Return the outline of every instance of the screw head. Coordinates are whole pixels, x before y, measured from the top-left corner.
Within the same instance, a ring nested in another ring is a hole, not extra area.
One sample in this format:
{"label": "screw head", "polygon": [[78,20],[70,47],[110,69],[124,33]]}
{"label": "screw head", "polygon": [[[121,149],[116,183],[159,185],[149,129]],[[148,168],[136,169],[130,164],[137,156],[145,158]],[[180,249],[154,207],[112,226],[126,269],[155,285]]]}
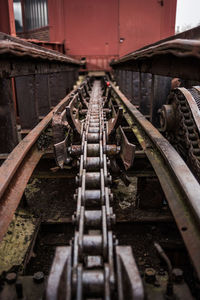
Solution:
{"label": "screw head", "polygon": [[44,273],[42,272],[36,272],[35,274],[34,272],[33,278],[34,282],[39,283],[43,282],[44,280]]}

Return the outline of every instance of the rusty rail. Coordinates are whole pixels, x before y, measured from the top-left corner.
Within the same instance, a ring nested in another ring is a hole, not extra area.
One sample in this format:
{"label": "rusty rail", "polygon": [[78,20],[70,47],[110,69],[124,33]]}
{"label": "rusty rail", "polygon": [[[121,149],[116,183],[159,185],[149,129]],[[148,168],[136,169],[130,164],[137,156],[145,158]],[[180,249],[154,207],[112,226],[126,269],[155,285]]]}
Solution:
{"label": "rusty rail", "polygon": [[29,179],[38,162],[44,153],[44,152],[38,149],[37,145],[37,141],[40,136],[50,123],[52,119],[54,112],[62,110],[64,106],[68,103],[70,97],[73,91],[65,97],[38,125],[17,145],[4,162],[0,168],[0,235],[0,241],[6,232],[8,226],[19,203]]}
{"label": "rusty rail", "polygon": [[200,201],[199,197],[200,193],[200,186],[195,178],[183,160],[171,145],[159,132],[130,102],[115,86],[111,83],[113,93],[115,94],[117,103],[123,107],[124,111],[124,115],[133,132],[137,138],[142,148],[146,154],[157,175],[167,200],[184,242],[199,278],[200,278],[200,209]]}

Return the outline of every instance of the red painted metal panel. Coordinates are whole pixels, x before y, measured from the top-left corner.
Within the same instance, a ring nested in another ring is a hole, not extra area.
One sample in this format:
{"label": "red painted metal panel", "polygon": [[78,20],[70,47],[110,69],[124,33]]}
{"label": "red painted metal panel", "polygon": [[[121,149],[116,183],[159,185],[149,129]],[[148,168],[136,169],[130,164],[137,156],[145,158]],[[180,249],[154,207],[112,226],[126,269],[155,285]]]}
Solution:
{"label": "red painted metal panel", "polygon": [[0,0],[0,32],[3,32],[12,35],[16,35],[15,27],[15,23],[13,5],[13,0]]}
{"label": "red painted metal panel", "polygon": [[67,23],[66,28],[66,48],[69,54],[86,56],[87,55],[115,55],[118,51],[118,47],[117,43],[118,39],[118,1],[116,0],[103,1],[95,0],[86,0],[82,1],[78,0],[65,0],[65,15]]}
{"label": "red painted metal panel", "polygon": [[50,29],[50,41],[55,42],[65,42],[66,51],[68,55],[72,55],[78,57],[86,57],[89,69],[97,69],[108,68],[108,60],[114,57],[120,56],[161,39],[174,34],[176,7],[176,0],[83,0],[48,0],[49,23]]}
{"label": "red painted metal panel", "polygon": [[166,37],[174,34],[175,17],[176,9],[176,0],[162,0],[164,1],[156,0],[120,0],[119,15],[119,35],[121,39],[119,50],[119,55],[121,56],[128,53]]}
{"label": "red painted metal panel", "polygon": [[[108,61],[112,58],[118,57],[118,0],[108,0],[110,1],[102,0],[86,0],[82,1],[78,0],[71,0],[61,1],[49,0],[48,3],[49,16],[50,34],[50,41],[61,41],[65,40],[65,46],[67,54],[79,57],[86,57],[90,69],[108,69],[109,65]],[[63,17],[63,23],[61,20]]]}
{"label": "red painted metal panel", "polygon": [[50,41],[53,42],[59,42],[63,43],[66,38],[66,34],[65,19],[66,18],[64,8],[64,4],[65,0],[48,0],[48,13],[49,29]]}

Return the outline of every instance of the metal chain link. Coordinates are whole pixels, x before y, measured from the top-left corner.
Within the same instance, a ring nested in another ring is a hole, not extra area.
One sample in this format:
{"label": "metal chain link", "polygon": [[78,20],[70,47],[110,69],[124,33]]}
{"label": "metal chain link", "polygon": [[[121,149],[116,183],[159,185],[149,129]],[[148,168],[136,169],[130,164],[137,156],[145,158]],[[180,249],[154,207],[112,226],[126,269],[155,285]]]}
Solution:
{"label": "metal chain link", "polygon": [[107,126],[105,114],[103,110],[103,102],[101,86],[99,81],[95,81],[89,103],[87,115],[81,131],[82,137],[82,152],[80,160],[80,167],[79,174],[76,179],[78,186],[77,194],[75,196],[77,203],[77,209],[74,215],[74,219],[76,226],[75,235],[73,245],[73,292],[76,299],[81,300],[83,296],[87,298],[98,296],[108,300],[111,296],[115,281],[113,255],[113,235],[111,229],[111,225],[116,220],[109,202],[113,198],[109,187],[112,180],[107,168],[108,160],[106,153]]}

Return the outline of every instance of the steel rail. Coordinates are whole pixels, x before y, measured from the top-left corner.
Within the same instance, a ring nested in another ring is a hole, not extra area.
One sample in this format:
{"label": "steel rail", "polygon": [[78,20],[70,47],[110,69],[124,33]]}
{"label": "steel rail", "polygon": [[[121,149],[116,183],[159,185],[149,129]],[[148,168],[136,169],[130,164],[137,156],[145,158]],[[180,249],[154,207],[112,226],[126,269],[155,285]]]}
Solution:
{"label": "steel rail", "polygon": [[171,145],[159,132],[130,102],[111,82],[112,91],[114,92],[116,102],[124,108],[124,116],[126,119],[153,167],[157,175],[165,195],[170,208],[181,234],[197,274],[198,278],[200,278],[200,209],[200,186],[195,178],[183,160]]}
{"label": "steel rail", "polygon": [[0,241],[1,241],[5,233],[10,222],[23,194],[23,192],[30,177],[40,159],[45,152],[38,149],[36,145],[38,139],[44,130],[45,130],[52,120],[53,114],[57,111],[61,111],[65,105],[69,102],[71,95],[74,91],[73,90],[39,123],[14,149],[9,155],[0,168]]}

